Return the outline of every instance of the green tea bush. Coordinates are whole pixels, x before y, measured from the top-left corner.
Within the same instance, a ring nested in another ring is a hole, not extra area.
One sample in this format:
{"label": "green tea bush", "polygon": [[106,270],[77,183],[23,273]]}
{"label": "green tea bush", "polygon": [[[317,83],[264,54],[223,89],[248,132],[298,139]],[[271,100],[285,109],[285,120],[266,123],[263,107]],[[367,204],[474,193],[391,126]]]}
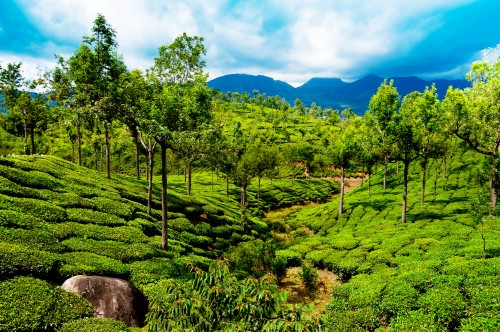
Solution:
{"label": "green tea bush", "polygon": [[37,171],[23,171],[17,168],[13,168],[0,165],[0,175],[14,182],[26,187],[44,189],[49,189],[53,191],[64,191],[61,181],[46,173],[41,172]]}
{"label": "green tea bush", "polygon": [[417,310],[415,311],[403,312],[397,316],[392,317],[389,331],[392,332],[446,332],[449,330],[436,322],[434,316],[427,314],[422,310]]}
{"label": "green tea bush", "polygon": [[463,296],[458,288],[446,286],[447,287],[436,287],[431,289],[421,297],[419,301],[421,306],[426,313],[436,318],[437,322],[447,327],[450,326],[457,326],[460,319],[464,317],[466,312],[465,310],[467,305]]}
{"label": "green tea bush", "polygon": [[30,230],[1,227],[0,228],[0,242],[11,243],[22,245],[28,247],[32,250],[40,250],[54,252],[60,252],[64,250],[64,248],[53,234],[49,232],[41,230]]}
{"label": "green tea bush", "polygon": [[131,273],[131,277],[130,281],[137,287],[141,287],[143,285],[154,283],[164,279],[175,278],[186,278],[189,274],[187,266],[185,262],[177,258],[164,258],[156,257],[148,260],[138,261],[134,262],[129,265]]}
{"label": "green tea bush", "polygon": [[131,219],[133,215],[135,209],[129,204],[121,202],[117,200],[113,200],[105,197],[94,197],[89,200],[95,205],[95,210],[106,213],[118,216],[127,220]]}
{"label": "green tea bush", "polygon": [[161,254],[160,250],[146,243],[126,243],[117,241],[105,240],[100,241],[98,240],[88,239],[76,237],[72,237],[62,242],[62,244],[72,251],[79,252],[89,252],[116,259],[124,262],[128,262],[148,259]]}
{"label": "green tea bush", "polygon": [[82,223],[87,223],[103,225],[112,226],[116,226],[127,225],[125,220],[114,215],[102,212],[86,209],[74,208],[70,208],[66,210],[67,212],[67,220]]}
{"label": "green tea bush", "polygon": [[51,285],[45,281],[29,277],[20,277],[0,282],[0,331],[12,332],[17,331],[52,331],[66,322],[83,317],[92,315],[92,307],[91,303],[81,297],[69,292],[64,291]]}
{"label": "green tea bush", "polygon": [[49,224],[47,228],[54,236],[61,240],[67,239],[71,237],[79,237],[97,240],[111,240],[129,243],[134,243],[138,242],[140,243],[147,242],[148,238],[139,228],[130,226],[123,226],[113,227],[91,224],[82,224],[74,222],[64,222],[66,223],[54,224]]}
{"label": "green tea bush", "polygon": [[390,317],[399,313],[400,312],[407,312],[418,309],[418,303],[419,293],[411,284],[400,279],[395,279],[389,281],[383,293],[380,305],[381,310]]}
{"label": "green tea bush", "polygon": [[291,250],[285,249],[283,250],[277,250],[276,253],[276,257],[280,256],[284,258],[287,262],[287,267],[294,267],[299,266],[301,265],[302,255],[299,253]]}
{"label": "green tea bush", "polygon": [[43,220],[38,218],[31,215],[16,211],[10,210],[0,210],[0,226],[12,228],[31,229],[42,229],[46,228],[46,224]]}
{"label": "green tea bush", "polygon": [[72,252],[61,254],[60,256],[63,263],[59,270],[60,275],[68,278],[78,274],[89,275],[96,275],[109,276],[127,279],[130,275],[130,271],[128,266],[117,260],[89,252]]}
{"label": "green tea bush", "polygon": [[[177,218],[175,219],[170,219],[169,221],[169,225],[171,228],[180,232],[184,231],[192,233],[193,232],[195,227],[191,222],[191,221],[186,218]],[[207,235],[205,234],[204,234],[202,235]]]}
{"label": "green tea bush", "polygon": [[127,332],[132,331],[125,323],[108,318],[84,318],[65,323],[56,331],[59,332],[76,332],[74,331],[83,332]]}
{"label": "green tea bush", "polygon": [[60,261],[59,255],[39,250],[33,250],[19,244],[8,243],[0,242],[0,280],[18,275],[25,275],[43,278],[51,278],[57,271]]}
{"label": "green tea bush", "polygon": [[40,200],[28,198],[16,198],[3,195],[0,194],[0,205],[2,208],[24,213],[28,214],[32,216],[40,218],[48,222],[61,222],[65,220],[67,216],[66,211],[62,208],[48,203]]}
{"label": "green tea bush", "polygon": [[301,267],[301,271],[299,272],[299,276],[304,286],[310,291],[315,291],[317,290],[319,274],[316,268],[310,264],[305,262],[302,262]]}
{"label": "green tea bush", "polygon": [[128,222],[128,225],[131,227],[137,228],[141,230],[145,235],[149,236],[160,235],[161,233],[161,223],[157,222],[156,220],[152,221],[149,219],[145,219],[141,217],[138,217]]}

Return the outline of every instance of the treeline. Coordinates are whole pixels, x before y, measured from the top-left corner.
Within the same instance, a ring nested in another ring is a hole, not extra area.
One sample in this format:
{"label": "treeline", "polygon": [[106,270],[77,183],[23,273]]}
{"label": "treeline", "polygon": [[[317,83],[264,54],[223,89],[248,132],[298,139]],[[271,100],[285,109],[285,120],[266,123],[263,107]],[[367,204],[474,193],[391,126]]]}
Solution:
{"label": "treeline", "polygon": [[[0,88],[6,113],[0,115],[1,124],[5,131],[22,138],[22,154],[51,153],[74,161],[80,165],[97,168],[103,165],[109,178],[113,168],[118,171],[134,169],[136,177],[140,179],[141,161],[146,159],[151,206],[152,175],[158,162],[162,181],[163,249],[168,247],[167,208],[167,169],[182,167],[186,173],[187,195],[191,194],[191,179],[193,167],[202,167],[225,175],[227,191],[231,182],[241,190],[241,207],[244,212],[246,205],[246,189],[253,177],[260,183],[262,178],[339,175],[341,179],[339,214],[343,212],[343,185],[346,172],[360,171],[370,176],[379,165],[383,169],[385,189],[388,163],[396,163],[402,167],[403,177],[402,222],[406,222],[408,169],[411,163],[418,162],[422,169],[421,204],[425,201],[426,174],[430,159],[443,159],[443,167],[453,151],[453,140],[458,139],[485,157],[484,175],[490,191],[490,214],[495,213],[497,196],[500,185],[500,64],[474,63],[468,76],[472,88],[461,90],[450,87],[443,101],[439,100],[434,85],[423,91],[400,96],[392,82],[383,82],[373,96],[364,117],[359,117],[349,110],[323,109],[314,104],[307,107],[298,99],[293,106],[278,96],[265,96],[254,90],[253,95],[234,93],[222,94],[208,88],[203,57],[206,53],[202,37],[181,35],[170,44],[160,46],[153,66],[144,71],[127,69],[119,52],[115,32],[102,15],[98,15],[89,36],[83,37],[81,45],[68,60],[58,56],[56,69],[41,74],[37,80],[27,80],[22,76],[21,63],[8,64],[0,69]],[[16,152],[16,145],[5,142],[6,153]]]}

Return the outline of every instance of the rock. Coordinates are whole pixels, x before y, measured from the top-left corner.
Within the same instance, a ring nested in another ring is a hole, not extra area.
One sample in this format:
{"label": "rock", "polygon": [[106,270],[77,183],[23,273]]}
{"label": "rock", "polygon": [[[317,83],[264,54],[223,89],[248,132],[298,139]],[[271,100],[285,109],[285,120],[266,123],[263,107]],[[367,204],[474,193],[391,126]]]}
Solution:
{"label": "rock", "polygon": [[94,305],[94,316],[101,318],[111,318],[125,323],[130,326],[139,327],[143,326],[148,307],[147,301],[143,294],[125,280],[114,278],[98,276],[88,276],[78,275],[67,280],[62,284],[62,289],[80,294],[88,300]]}

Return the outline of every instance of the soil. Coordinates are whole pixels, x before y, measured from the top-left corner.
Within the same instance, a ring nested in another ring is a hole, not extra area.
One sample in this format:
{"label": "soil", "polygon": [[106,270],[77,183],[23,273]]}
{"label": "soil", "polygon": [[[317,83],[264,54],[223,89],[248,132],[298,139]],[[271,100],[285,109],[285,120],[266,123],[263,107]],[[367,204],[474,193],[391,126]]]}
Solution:
{"label": "soil", "polygon": [[340,284],[340,282],[337,275],[327,270],[318,270],[319,277],[318,280],[318,286],[316,291],[309,291],[302,283],[299,274],[301,270],[301,267],[288,268],[286,278],[284,278],[279,286],[279,289],[287,291],[287,302],[291,304],[302,304],[306,305],[311,304],[313,305],[313,314],[319,316],[325,312],[327,304],[331,301],[331,292],[332,288]]}

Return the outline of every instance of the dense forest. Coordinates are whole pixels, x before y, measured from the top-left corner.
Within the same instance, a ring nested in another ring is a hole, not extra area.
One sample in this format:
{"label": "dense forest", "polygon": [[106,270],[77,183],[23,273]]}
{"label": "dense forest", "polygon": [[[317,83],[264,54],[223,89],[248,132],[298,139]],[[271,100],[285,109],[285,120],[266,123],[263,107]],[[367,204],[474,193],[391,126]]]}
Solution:
{"label": "dense forest", "polygon": [[[384,81],[372,97],[364,117],[349,110],[326,109],[297,100],[291,105],[279,96],[217,92],[207,87],[204,57],[206,50],[201,37],[181,35],[170,44],[160,46],[152,67],[146,70],[129,70],[118,50],[115,32],[102,15],[97,16],[91,32],[69,58],[57,57],[57,66],[31,81],[22,76],[22,63],[10,63],[0,67],[0,92],[3,96],[0,128],[0,331],[433,331],[496,331],[500,329],[500,230],[497,199],[500,183],[500,63],[475,62],[467,76],[471,88],[449,88],[444,98],[439,99],[434,85],[401,97],[393,81]],[[124,278],[144,294],[150,304],[144,327],[129,327],[115,320],[91,318],[93,309],[84,298],[65,292],[58,287],[65,279],[80,274]],[[296,271],[300,290],[292,293],[286,286],[292,271]],[[327,284],[319,274],[328,272],[336,277],[336,285]],[[327,295],[326,305],[316,303],[324,287]],[[356,181],[358,188],[346,188]]]}

